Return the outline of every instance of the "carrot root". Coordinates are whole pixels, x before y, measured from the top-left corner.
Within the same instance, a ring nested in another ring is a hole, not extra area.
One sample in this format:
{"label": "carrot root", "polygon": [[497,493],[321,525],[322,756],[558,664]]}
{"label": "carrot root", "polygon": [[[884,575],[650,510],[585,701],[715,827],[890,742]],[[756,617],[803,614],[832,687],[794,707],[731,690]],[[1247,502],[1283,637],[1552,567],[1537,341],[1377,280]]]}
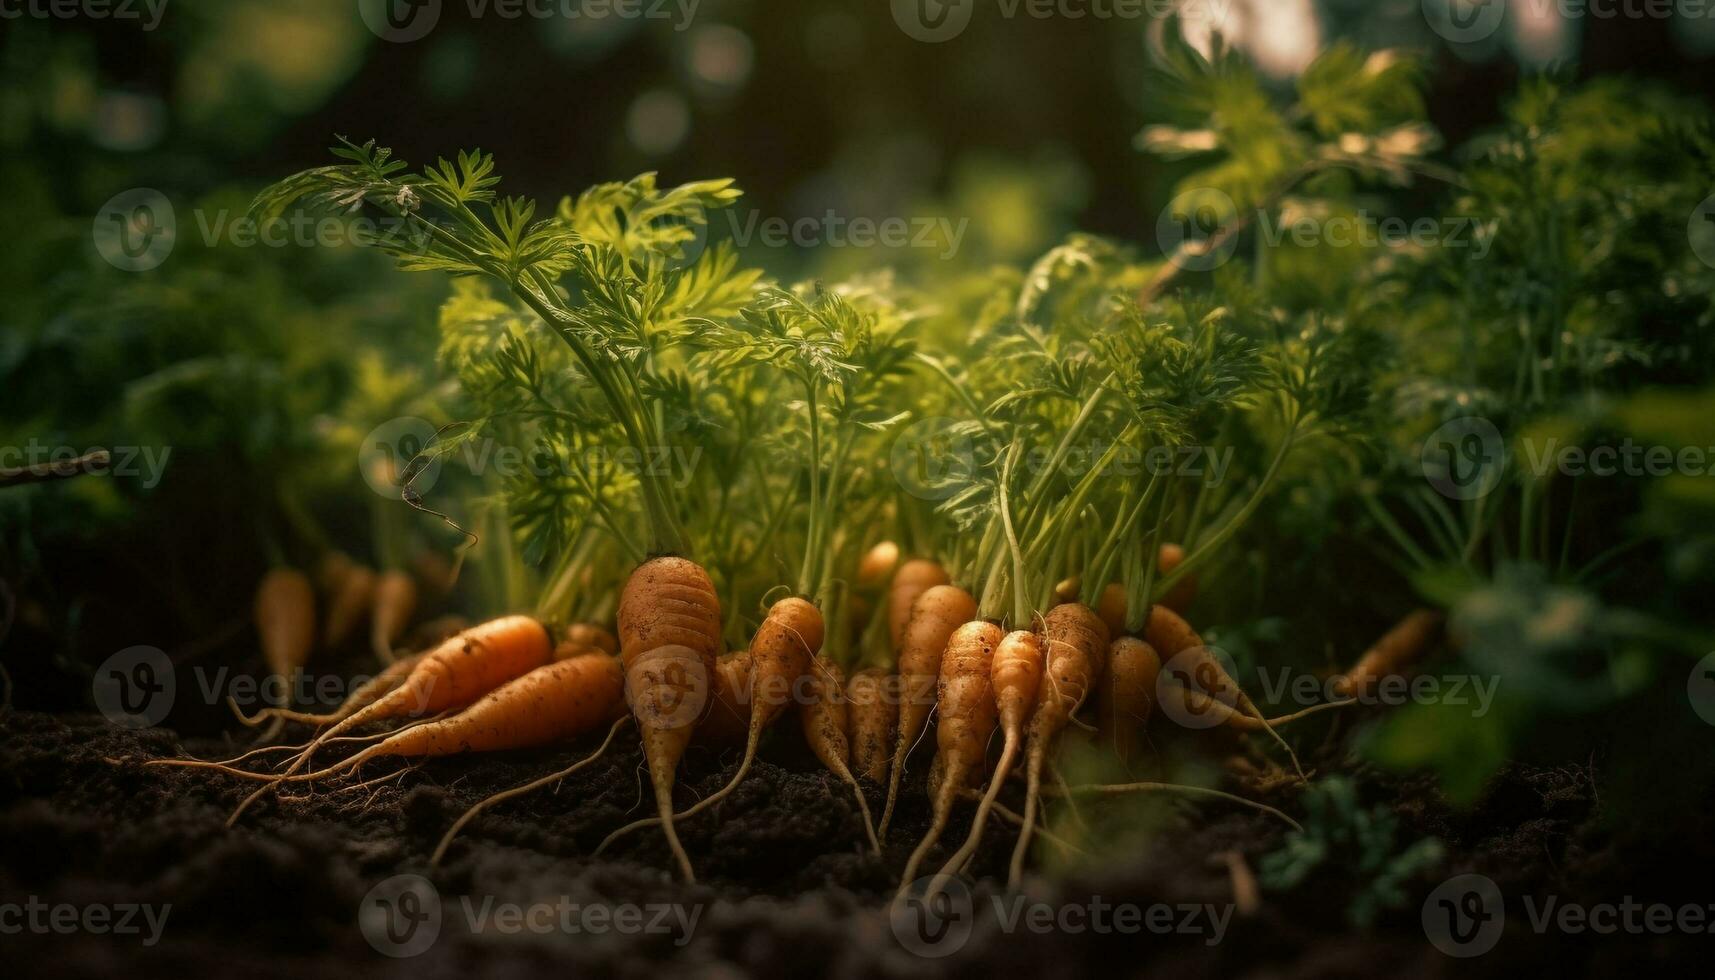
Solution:
{"label": "carrot root", "polygon": [[430,867],[438,866],[452,842],[461,830],[485,810],[504,801],[528,794],[542,787],[562,780],[598,760],[606,751],[621,728],[633,719],[628,715],[615,720],[602,744],[592,753],[571,766],[523,785],[496,793],[473,805],[460,816],[442,837],[430,859]]}

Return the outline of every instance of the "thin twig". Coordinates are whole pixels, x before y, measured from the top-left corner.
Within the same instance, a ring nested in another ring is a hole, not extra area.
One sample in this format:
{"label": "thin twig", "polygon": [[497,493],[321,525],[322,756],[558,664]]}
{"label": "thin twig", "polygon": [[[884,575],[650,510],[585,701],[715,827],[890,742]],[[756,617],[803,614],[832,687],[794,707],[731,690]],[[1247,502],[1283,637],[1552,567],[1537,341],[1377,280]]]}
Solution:
{"label": "thin twig", "polygon": [[103,448],[70,460],[61,460],[18,467],[0,467],[0,489],[37,483],[68,479],[83,475],[106,472],[111,464],[111,454]]}

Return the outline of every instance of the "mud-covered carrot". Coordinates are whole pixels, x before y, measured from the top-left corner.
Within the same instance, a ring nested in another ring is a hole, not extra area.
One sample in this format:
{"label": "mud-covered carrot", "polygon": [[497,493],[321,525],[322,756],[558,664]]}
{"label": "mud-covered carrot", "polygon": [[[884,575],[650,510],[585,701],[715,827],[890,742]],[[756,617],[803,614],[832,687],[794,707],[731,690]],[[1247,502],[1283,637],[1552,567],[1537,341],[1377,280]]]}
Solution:
{"label": "mud-covered carrot", "polygon": [[1044,670],[1044,655],[1041,639],[1033,630],[1015,630],[1005,636],[995,650],[991,666],[990,680],[995,702],[997,722],[1003,735],[1002,751],[986,791],[982,794],[966,841],[946,862],[926,893],[938,893],[946,876],[956,872],[976,852],[1000,789],[1016,761],[1018,751],[1024,741],[1025,729],[1037,702]]}
{"label": "mud-covered carrot", "polygon": [[[303,750],[285,771],[240,803],[228,820],[230,827],[250,805],[304,767],[320,746],[352,729],[370,723],[429,715],[469,706],[503,684],[549,662],[551,648],[547,629],[529,617],[513,616],[478,625],[423,656],[402,683],[367,706],[352,713],[322,733]],[[155,760],[149,765],[177,765],[218,768],[192,760]],[[236,771],[233,775],[250,776],[255,775]]]}
{"label": "mud-covered carrot", "polygon": [[859,775],[879,785],[887,782],[898,716],[898,700],[895,675],[879,668],[866,668],[853,674],[847,685],[848,719],[848,739],[851,749],[854,770]]}
{"label": "mud-covered carrot", "polygon": [[[748,652],[749,711],[745,750],[738,768],[726,785],[675,816],[686,818],[713,806],[731,794],[747,775],[754,761],[762,734],[785,710],[802,690],[801,682],[808,673],[813,649],[819,649],[823,640],[823,621],[819,610],[805,599],[789,597],[775,603],[754,636]],[[621,835],[657,823],[662,818],[656,817],[637,821],[611,833],[597,848],[603,850]]]}
{"label": "mud-covered carrot", "polygon": [[937,704],[937,747],[942,766],[939,785],[933,788],[931,826],[908,860],[902,876],[901,894],[910,886],[923,859],[943,834],[955,799],[972,774],[982,770],[987,748],[998,719],[991,673],[995,651],[1005,637],[1001,627],[979,620],[960,626],[948,641],[940,662]]}
{"label": "mud-covered carrot", "polygon": [[888,612],[889,632],[895,651],[903,646],[906,626],[912,616],[917,598],[930,588],[946,585],[951,581],[946,571],[939,563],[925,559],[914,559],[904,563],[895,571],[888,595]]}
{"label": "mud-covered carrot", "polygon": [[1013,853],[1009,873],[1009,886],[1016,888],[1022,877],[1023,866],[1036,822],[1041,790],[1041,779],[1051,745],[1089,695],[1104,668],[1109,636],[1105,622],[1089,607],[1074,603],[1061,605],[1050,611],[1043,621],[1043,641],[1045,648],[1045,669],[1028,733],[1024,822]]}
{"label": "mud-covered carrot", "polygon": [[721,645],[721,615],[719,599],[705,569],[689,559],[668,556],[652,559],[639,566],[626,581],[618,606],[619,641],[626,674],[626,696],[639,729],[659,816],[669,845],[686,880],[696,877],[675,828],[672,794],[677,768],[697,723],[709,706],[711,680]]}
{"label": "mud-covered carrot", "polygon": [[1145,639],[1156,651],[1165,669],[1171,664],[1175,682],[1198,689],[1215,699],[1232,705],[1237,711],[1262,723],[1262,728],[1287,754],[1301,780],[1304,774],[1295,753],[1273,729],[1268,719],[1244,690],[1230,675],[1212,650],[1205,645],[1196,630],[1179,614],[1159,604],[1151,608],[1145,631]]}
{"label": "mud-covered carrot", "polygon": [[925,726],[929,713],[934,706],[942,655],[950,638],[959,627],[975,618],[977,608],[975,599],[963,589],[950,585],[935,585],[922,592],[915,601],[899,647],[898,672],[900,689],[897,731],[886,800],[878,834],[884,837],[892,815],[906,759]]}
{"label": "mud-covered carrot", "polygon": [[1128,768],[1142,729],[1152,711],[1161,665],[1160,657],[1148,643],[1134,637],[1121,636],[1110,644],[1105,672],[1098,690],[1098,727],[1104,745],[1113,751],[1121,763]]}
{"label": "mud-covered carrot", "polygon": [[700,741],[742,744],[748,734],[750,715],[750,652],[745,650],[728,653],[717,660],[711,693],[712,704],[696,728],[695,738]]}
{"label": "mud-covered carrot", "polygon": [[838,778],[849,785],[858,804],[870,845],[875,854],[881,852],[864,792],[849,768],[849,745],[846,733],[848,718],[844,677],[837,664],[825,656],[818,655],[811,661],[805,698],[799,712],[804,738],[819,761]]}

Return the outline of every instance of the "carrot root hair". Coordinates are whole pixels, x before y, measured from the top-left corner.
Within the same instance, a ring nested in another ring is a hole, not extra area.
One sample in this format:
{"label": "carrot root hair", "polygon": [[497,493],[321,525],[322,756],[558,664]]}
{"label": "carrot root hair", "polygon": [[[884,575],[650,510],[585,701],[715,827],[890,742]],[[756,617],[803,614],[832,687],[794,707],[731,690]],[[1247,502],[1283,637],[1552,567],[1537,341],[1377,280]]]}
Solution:
{"label": "carrot root hair", "polygon": [[566,768],[523,785],[495,793],[468,808],[446,832],[439,842],[430,859],[430,867],[438,866],[452,842],[461,830],[485,810],[504,801],[528,794],[542,787],[562,780],[598,760],[606,751],[621,728],[632,720],[630,715],[624,715],[614,722],[602,743],[594,752]]}

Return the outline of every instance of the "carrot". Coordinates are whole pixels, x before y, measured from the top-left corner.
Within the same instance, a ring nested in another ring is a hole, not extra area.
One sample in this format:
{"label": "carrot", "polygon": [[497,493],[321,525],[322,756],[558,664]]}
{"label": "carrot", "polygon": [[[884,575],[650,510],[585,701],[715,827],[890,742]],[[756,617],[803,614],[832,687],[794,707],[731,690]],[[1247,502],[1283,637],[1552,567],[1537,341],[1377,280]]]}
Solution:
{"label": "carrot", "polygon": [[493,752],[543,746],[584,734],[613,719],[623,700],[623,672],[619,660],[606,654],[597,654],[544,664],[501,684],[459,713],[447,719],[402,732],[322,772],[354,768],[366,760],[381,757],[436,757],[475,752]]}
{"label": "carrot", "polygon": [[895,651],[903,647],[905,627],[912,615],[916,599],[931,587],[947,585],[951,579],[939,563],[924,559],[914,559],[899,566],[893,577],[888,599],[888,610],[890,635]]}
{"label": "carrot", "polygon": [[[270,674],[288,685],[307,660],[315,639],[315,605],[314,592],[308,577],[298,570],[287,568],[274,568],[264,575],[255,594],[254,616],[265,661]],[[289,704],[289,693],[283,697]]]}
{"label": "carrot", "polygon": [[939,757],[943,766],[939,783],[934,788],[931,824],[924,837],[910,857],[903,871],[899,895],[903,896],[914,878],[919,864],[943,833],[957,794],[973,772],[979,771],[985,760],[987,746],[997,724],[997,709],[991,674],[995,650],[1005,636],[1000,627],[980,620],[961,625],[947,642],[940,664],[937,704],[938,719],[936,732]]}
{"label": "carrot", "polygon": [[1044,619],[1042,629],[1046,655],[1044,676],[1029,726],[1024,823],[1013,852],[1009,875],[1009,887],[1016,888],[1022,876],[1023,863],[1034,831],[1041,790],[1041,778],[1051,744],[1071,720],[1105,668],[1105,655],[1110,638],[1106,625],[1095,611],[1081,604],[1065,604],[1052,609]]}
{"label": "carrot", "polygon": [[[942,584],[930,587],[917,596],[898,648],[899,702],[897,733],[885,805],[878,832],[884,838],[892,815],[907,756],[923,730],[934,702],[942,655],[950,638],[959,627],[975,618],[977,610],[976,600],[968,592],[955,586]],[[896,598],[899,579],[895,577]]]}
{"label": "carrot", "polygon": [[869,668],[855,672],[847,686],[848,716],[848,740],[851,747],[854,766],[858,774],[878,784],[887,781],[892,742],[898,714],[897,696],[887,689],[893,685],[893,675],[879,668]]}
{"label": "carrot", "polygon": [[323,635],[323,644],[331,649],[340,647],[355,628],[369,613],[374,597],[377,576],[369,567],[356,563],[342,553],[335,552],[323,560],[323,588],[327,598],[327,615]]}
{"label": "carrot", "polygon": [[709,710],[698,724],[694,734],[696,738],[721,743],[742,743],[748,733],[750,714],[750,698],[749,694],[751,659],[749,651],[734,651],[719,658],[712,681],[712,703]]}
{"label": "carrot", "polygon": [[[795,688],[809,671],[813,651],[820,649],[824,636],[824,623],[820,612],[814,604],[798,597],[789,597],[775,603],[753,637],[749,652],[749,721],[744,755],[736,772],[724,787],[674,816],[686,818],[707,809],[730,795],[743,780],[754,761],[762,732],[780,716],[791,701]],[[598,847],[598,852],[622,835],[653,824],[663,818],[653,817],[632,823],[613,832]]]}
{"label": "carrot", "polygon": [[[361,766],[365,762],[384,757],[443,757],[473,752],[494,752],[536,747],[579,736],[615,718],[623,702],[623,673],[618,660],[603,653],[541,665],[492,689],[462,711],[442,720],[411,726],[350,757],[316,772],[288,775],[283,781],[312,782]],[[262,779],[283,779],[262,774],[248,774]]]}
{"label": "carrot", "polygon": [[617,613],[621,655],[625,667],[627,699],[639,728],[663,832],[686,880],[694,880],[694,871],[675,831],[672,794],[677,767],[699,718],[708,710],[711,678],[721,644],[722,622],[719,599],[705,569],[689,559],[669,556],[651,559],[634,570],[622,590]]}
{"label": "carrot", "polygon": [[[1195,599],[1198,591],[1198,577],[1194,572],[1183,577],[1159,602],[1176,612],[1183,613]],[[1186,556],[1185,550],[1180,544],[1168,542],[1162,545],[1158,552],[1157,565],[1158,575],[1165,576],[1171,574],[1184,560]]]}
{"label": "carrot", "polygon": [[1445,619],[1440,612],[1428,609],[1417,609],[1408,614],[1384,635],[1343,675],[1334,679],[1334,692],[1343,697],[1356,697],[1369,694],[1380,679],[1401,674],[1425,657],[1440,637]]}
{"label": "carrot", "polygon": [[469,629],[472,624],[466,617],[454,614],[447,614],[421,623],[410,632],[406,642],[407,649],[420,651],[433,648],[449,638]]}
{"label": "carrot", "polygon": [[1095,609],[1112,636],[1119,636],[1126,634],[1126,623],[1128,612],[1128,603],[1124,586],[1118,583],[1111,583],[1104,588],[1097,601]]}
{"label": "carrot", "polygon": [[618,655],[618,640],[606,629],[594,623],[572,623],[565,628],[561,641],[576,643],[595,648],[610,655]]}
{"label": "carrot", "polygon": [[1122,636],[1110,644],[1107,660],[1107,669],[1098,690],[1098,727],[1124,766],[1128,767],[1141,730],[1152,710],[1161,663],[1160,659],[1153,647],[1138,638]]}
{"label": "carrot", "polygon": [[1078,601],[1081,587],[1081,575],[1073,575],[1058,582],[1054,587],[1055,605],[1065,604]]}
{"label": "carrot", "polygon": [[376,656],[384,662],[391,662],[395,659],[394,646],[403,635],[416,608],[418,587],[415,580],[408,574],[398,571],[387,571],[380,576],[375,585],[371,622],[371,644]]}
{"label": "carrot", "polygon": [[1156,651],[1163,665],[1173,665],[1175,673],[1216,700],[1228,702],[1240,712],[1262,723],[1263,728],[1287,754],[1301,780],[1305,777],[1295,753],[1268,723],[1268,719],[1230,675],[1190,624],[1176,612],[1158,604],[1151,608],[1145,631],[1145,638]]}
{"label": "carrot", "polygon": [[1024,735],[1024,728],[1036,704],[1044,669],[1044,655],[1040,639],[1034,631],[1016,630],[1004,636],[994,653],[990,675],[999,726],[1004,736],[1002,752],[986,791],[980,799],[971,829],[964,844],[949,858],[926,891],[926,899],[938,893],[946,877],[953,873],[975,854],[991,811],[995,808],[999,791],[1011,770]]}
{"label": "carrot", "polygon": [[[353,728],[377,722],[465,708],[503,684],[549,662],[551,648],[547,629],[530,617],[509,616],[478,625],[423,656],[402,683],[367,706],[348,715],[312,741],[280,776],[269,777],[271,782],[242,801],[226,822],[231,827],[249,806],[302,768],[323,744]],[[191,760],[154,760],[151,764],[222,768]],[[227,770],[233,775],[252,776],[256,774]]]}
{"label": "carrot", "polygon": [[824,623],[820,610],[812,603],[799,597],[789,597],[775,602],[753,637],[749,650],[750,667],[749,672],[750,710],[746,749],[738,769],[728,785],[697,805],[700,809],[725,796],[743,779],[754,760],[762,732],[782,713],[791,701],[795,686],[809,671],[812,658],[821,647],[824,637]]}
{"label": "carrot", "polygon": [[859,561],[855,585],[859,590],[870,591],[879,589],[894,574],[900,558],[900,550],[897,544],[891,541],[882,541],[868,550]]}
{"label": "carrot", "polygon": [[820,762],[838,778],[850,786],[858,803],[869,842],[874,853],[880,855],[880,848],[864,793],[848,766],[849,746],[846,733],[848,714],[843,673],[835,662],[818,654],[811,662],[806,698],[800,709],[800,720],[806,741]]}

